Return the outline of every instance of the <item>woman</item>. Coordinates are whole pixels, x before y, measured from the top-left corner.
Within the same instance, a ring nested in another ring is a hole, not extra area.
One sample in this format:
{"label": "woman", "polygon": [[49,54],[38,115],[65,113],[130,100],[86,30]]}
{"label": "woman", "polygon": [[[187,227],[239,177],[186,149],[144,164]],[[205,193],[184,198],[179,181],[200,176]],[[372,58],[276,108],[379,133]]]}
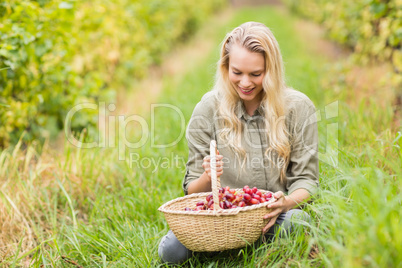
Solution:
{"label": "woman", "polygon": [[[217,159],[217,174],[220,178],[223,187],[240,188],[246,185],[272,191],[277,201],[267,206],[273,210],[263,217],[270,220],[262,231],[272,236],[281,225],[285,231],[291,232],[292,226],[290,222],[291,215],[308,220],[309,216],[305,212],[294,208],[306,201],[318,190],[318,135],[314,106],[307,96],[285,85],[282,58],[278,44],[271,31],[263,23],[247,22],[234,29],[223,41],[214,89],[206,94],[195,108],[187,130],[189,156],[183,186],[185,194],[211,191],[211,174],[209,152],[209,144],[212,139],[216,140],[220,154]],[[191,252],[180,243],[170,230],[159,245],[159,254],[163,262],[179,263],[191,257]]]}

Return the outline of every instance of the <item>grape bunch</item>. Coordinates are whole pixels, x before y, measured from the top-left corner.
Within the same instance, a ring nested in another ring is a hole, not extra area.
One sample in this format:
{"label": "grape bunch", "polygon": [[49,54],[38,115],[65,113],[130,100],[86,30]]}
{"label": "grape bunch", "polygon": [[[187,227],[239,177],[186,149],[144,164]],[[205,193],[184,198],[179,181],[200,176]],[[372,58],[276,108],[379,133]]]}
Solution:
{"label": "grape bunch", "polygon": [[[258,204],[263,203],[269,201],[272,197],[272,193],[270,192],[263,193],[255,187],[251,189],[247,185],[242,188],[238,190],[232,189],[228,186],[219,189],[219,206],[223,209],[229,209],[233,208],[249,206]],[[206,197],[206,201],[200,201],[197,203],[195,208],[191,208],[187,207],[183,210],[188,211],[213,210],[214,206],[213,194],[211,193]]]}

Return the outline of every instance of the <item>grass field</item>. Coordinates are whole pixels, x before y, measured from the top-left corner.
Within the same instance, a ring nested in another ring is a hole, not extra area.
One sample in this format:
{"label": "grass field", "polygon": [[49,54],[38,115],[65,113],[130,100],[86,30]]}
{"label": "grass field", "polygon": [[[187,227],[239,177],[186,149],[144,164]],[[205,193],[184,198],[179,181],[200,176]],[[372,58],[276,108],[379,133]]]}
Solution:
{"label": "grass field", "polygon": [[[176,77],[163,77],[163,89],[156,103],[173,105],[183,114],[184,122],[177,111],[167,107],[160,107],[144,115],[148,138],[142,147],[124,152],[125,160],[119,160],[119,148],[78,149],[66,142],[61,156],[47,147],[39,151],[35,144],[26,148],[10,148],[0,152],[0,265],[7,267],[79,267],[160,267],[157,251],[159,240],[169,229],[158,207],[167,201],[183,195],[181,186],[187,154],[187,143],[182,134],[182,123],[187,124],[195,105],[212,86],[219,45],[226,32],[243,22],[251,20],[263,22],[272,29],[281,46],[289,85],[309,95],[320,112],[319,130],[320,136],[320,191],[314,203],[305,207],[312,217],[312,223],[306,234],[277,240],[272,244],[217,254],[212,257],[197,253],[186,265],[194,267],[309,267],[402,267],[401,199],[402,167],[402,128],[395,121],[392,103],[379,103],[352,88],[342,78],[346,70],[343,60],[330,60],[311,49],[317,44],[311,43],[297,26],[298,20],[279,8],[260,7],[235,10],[227,24],[218,27],[208,26],[207,37],[215,40],[216,48],[205,56],[202,62],[192,66],[190,60],[188,70]],[[126,134],[130,142],[139,142],[144,134],[138,124]],[[174,146],[159,148],[153,145],[173,143],[180,138]],[[360,98],[357,104],[349,99]],[[382,90],[397,90],[386,86]]]}

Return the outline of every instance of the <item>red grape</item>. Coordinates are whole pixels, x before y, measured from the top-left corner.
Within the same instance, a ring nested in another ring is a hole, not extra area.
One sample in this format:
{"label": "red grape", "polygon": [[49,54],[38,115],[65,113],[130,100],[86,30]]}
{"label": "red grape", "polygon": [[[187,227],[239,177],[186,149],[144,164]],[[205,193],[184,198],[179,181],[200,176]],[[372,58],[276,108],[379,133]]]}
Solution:
{"label": "red grape", "polygon": [[260,200],[261,197],[259,195],[255,194],[254,195],[253,193],[252,198],[259,200]]}
{"label": "red grape", "polygon": [[225,198],[230,201],[234,200],[235,198],[235,196],[231,193],[229,192],[225,194]]}
{"label": "red grape", "polygon": [[259,200],[258,200],[254,198],[253,197],[250,201],[251,204],[259,204],[260,203]]}
{"label": "red grape", "polygon": [[204,206],[205,205],[203,201],[199,201],[196,205],[197,206]]}
{"label": "red grape", "polygon": [[251,195],[250,195],[246,193],[243,195],[243,198],[246,200],[250,200],[252,198]]}
{"label": "red grape", "polygon": [[238,205],[240,207],[245,207],[246,205],[247,204],[243,201],[240,201]]}
{"label": "red grape", "polygon": [[206,199],[208,202],[213,199],[213,194],[212,193],[210,194],[206,197]]}

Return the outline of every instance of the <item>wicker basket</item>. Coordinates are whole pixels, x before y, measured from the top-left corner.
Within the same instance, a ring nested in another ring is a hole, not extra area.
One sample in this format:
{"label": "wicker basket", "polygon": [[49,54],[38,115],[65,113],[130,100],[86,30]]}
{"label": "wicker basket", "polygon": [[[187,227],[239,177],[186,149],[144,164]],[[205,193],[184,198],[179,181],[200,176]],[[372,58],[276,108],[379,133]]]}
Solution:
{"label": "wicker basket", "polygon": [[[195,193],[169,201],[160,207],[159,211],[163,212],[170,228],[181,243],[187,248],[195,252],[220,251],[243,247],[256,241],[262,235],[262,229],[268,222],[268,220],[263,220],[263,216],[268,213],[267,204],[274,202],[273,198],[269,201],[256,205],[231,209],[222,209],[217,205],[214,206],[214,210],[188,211],[184,211],[184,207],[195,207],[198,201],[205,201],[206,196],[211,193]],[[216,175],[216,142],[211,140],[211,175],[214,204],[219,204],[218,191],[220,187],[219,179]],[[261,189],[260,192],[267,192]]]}

